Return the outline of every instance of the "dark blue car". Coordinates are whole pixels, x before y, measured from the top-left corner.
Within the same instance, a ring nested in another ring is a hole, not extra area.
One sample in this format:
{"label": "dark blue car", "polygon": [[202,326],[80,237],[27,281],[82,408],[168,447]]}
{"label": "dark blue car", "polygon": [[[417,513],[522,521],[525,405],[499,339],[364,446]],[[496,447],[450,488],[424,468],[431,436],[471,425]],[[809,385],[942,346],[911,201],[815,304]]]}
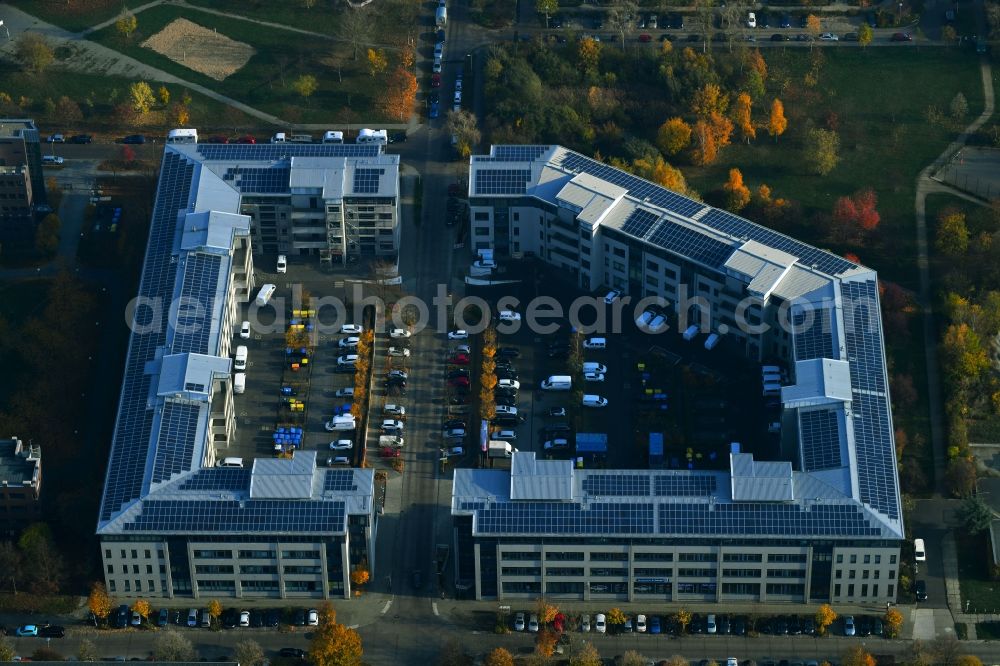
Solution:
{"label": "dark blue car", "polygon": [[439,103],[433,101],[430,106],[429,114],[429,118],[434,119],[439,118]]}

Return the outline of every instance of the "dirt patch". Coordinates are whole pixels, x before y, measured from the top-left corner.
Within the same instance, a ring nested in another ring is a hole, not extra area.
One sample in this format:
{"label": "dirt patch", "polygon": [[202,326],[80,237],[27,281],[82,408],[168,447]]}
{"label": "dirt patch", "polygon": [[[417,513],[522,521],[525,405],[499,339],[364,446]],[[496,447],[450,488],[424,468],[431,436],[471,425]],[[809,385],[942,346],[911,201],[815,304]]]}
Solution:
{"label": "dirt patch", "polygon": [[174,61],[188,68],[217,80],[221,81],[241,69],[256,52],[252,46],[237,41],[183,18],[179,18],[173,21],[157,33],[145,41],[141,45],[169,58]]}

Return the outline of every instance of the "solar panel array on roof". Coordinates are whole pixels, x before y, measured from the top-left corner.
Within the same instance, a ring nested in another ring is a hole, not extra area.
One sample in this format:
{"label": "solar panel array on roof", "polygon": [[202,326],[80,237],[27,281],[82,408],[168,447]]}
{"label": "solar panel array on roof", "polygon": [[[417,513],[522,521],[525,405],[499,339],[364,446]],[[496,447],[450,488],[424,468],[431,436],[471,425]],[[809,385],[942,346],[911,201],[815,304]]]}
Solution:
{"label": "solar panel array on roof", "polygon": [[828,307],[808,311],[796,310],[792,316],[795,357],[797,361],[822,358],[840,358],[834,353],[833,334],[831,324],[831,311]]}
{"label": "solar panel array on roof", "polygon": [[589,474],[582,482],[582,490],[591,495],[616,496],[648,496],[650,491],[649,477],[645,475],[636,475],[622,474],[618,475],[606,474]]}
{"label": "solar panel array on roof", "polygon": [[373,194],[379,191],[380,178],[385,172],[385,168],[363,168],[357,167],[354,171],[353,193],[358,194]]}
{"label": "solar panel array on roof", "polygon": [[586,173],[626,189],[631,197],[641,200],[647,200],[652,204],[689,218],[706,208],[704,204],[678,194],[641,178],[570,151],[566,151],[561,157],[556,157],[554,163],[569,171],[576,173]]}
{"label": "solar panel array on roof", "polygon": [[252,469],[248,468],[216,468],[203,468],[184,480],[180,485],[180,490],[195,491],[228,490],[236,492],[249,490]]}
{"label": "solar panel array on roof", "polygon": [[837,414],[835,410],[816,410],[814,411],[801,411],[799,415],[804,471],[810,472],[841,467],[841,448]]}
{"label": "solar panel array on roof", "polygon": [[134,520],[124,525],[126,531],[178,532],[182,533],[215,532],[223,533],[244,532],[276,534],[295,532],[330,533],[342,533],[345,528],[346,509],[343,501],[290,500],[286,501],[266,500],[215,500],[208,502],[201,500],[147,500],[143,501],[141,512]]}
{"label": "solar panel array on roof", "polygon": [[[145,364],[154,357],[155,349],[164,343],[164,327],[151,321],[154,315],[152,308],[137,308],[135,318],[140,328],[131,334],[118,415],[106,479],[100,517],[102,521],[107,520],[126,502],[140,497],[147,457],[153,412],[146,407],[150,377],[144,374]],[[149,235],[146,260],[143,266],[139,295],[148,299],[170,299],[173,293],[176,271],[169,261],[177,222],[178,209],[186,209],[194,167],[185,158],[169,150],[164,154]]]}
{"label": "solar panel array on roof", "polygon": [[698,221],[712,228],[739,239],[754,240],[768,246],[785,252],[798,258],[800,263],[806,266],[815,266],[820,271],[829,275],[839,275],[857,267],[857,265],[831,253],[811,246],[727,212],[717,209],[712,209]]}
{"label": "solar panel array on roof", "polygon": [[327,470],[324,479],[324,492],[336,491],[339,492],[356,491],[358,489],[355,481],[354,472],[350,470]]}
{"label": "solar panel array on roof", "polygon": [[380,155],[383,147],[378,144],[286,144],[197,144],[197,151],[207,160],[271,161],[289,157],[372,157]]}
{"label": "solar panel array on roof", "polygon": [[852,389],[885,393],[886,389],[883,362],[881,337],[879,331],[878,288],[874,279],[862,282],[845,282],[841,284],[843,300],[843,315],[846,351],[851,367],[851,377]]}
{"label": "solar panel array on roof", "polygon": [[157,441],[151,482],[158,483],[168,479],[172,476],[191,469],[192,458],[196,437],[199,413],[199,406],[168,400],[164,404]]}
{"label": "solar panel array on roof", "polygon": [[879,536],[880,530],[869,525],[862,510],[857,505],[827,504],[814,504],[808,507],[792,504],[738,503],[728,504],[718,503],[711,506],[704,504],[659,504],[659,533],[693,535],[701,534],[734,536],[749,535],[815,536]]}
{"label": "solar panel array on roof", "polygon": [[227,168],[223,175],[223,180],[230,181],[243,193],[262,193],[281,194],[289,192],[290,167],[239,167]]}
{"label": "solar panel array on roof", "polygon": [[501,161],[519,161],[530,162],[540,157],[549,150],[550,146],[544,145],[499,145],[493,147],[492,156]]}
{"label": "solar panel array on roof", "polygon": [[853,423],[860,499],[892,519],[899,518],[896,487],[895,454],[886,397],[854,391],[852,395]]}
{"label": "solar panel array on roof", "polygon": [[650,534],[654,532],[653,506],[649,504],[609,503],[591,503],[586,508],[574,503],[528,502],[505,502],[493,504],[477,511],[477,531],[481,533],[519,533],[594,534]]}
{"label": "solar panel array on roof", "polygon": [[686,226],[664,219],[660,225],[649,234],[648,241],[653,244],[686,258],[712,268],[719,270],[734,250],[733,246],[705,235]]}
{"label": "solar panel array on roof", "polygon": [[[179,305],[176,316],[175,333],[170,347],[174,354],[190,352],[202,354],[215,353],[208,346],[222,257],[218,255],[195,253],[189,253],[185,262]],[[192,307],[196,302],[200,307]]]}
{"label": "solar panel array on roof", "polygon": [[643,209],[637,208],[626,218],[622,225],[622,231],[642,240],[654,226],[661,217],[661,215]]}
{"label": "solar panel array on roof", "polygon": [[654,495],[659,496],[705,496],[713,494],[716,489],[716,477],[709,475],[659,475],[654,477]]}
{"label": "solar panel array on roof", "polygon": [[513,169],[477,169],[475,173],[475,190],[478,195],[512,195],[525,193],[527,184],[531,176],[531,170]]}
{"label": "solar panel array on roof", "polygon": [[204,384],[193,382],[186,382],[183,388],[187,391],[198,392],[205,392],[206,388]]}

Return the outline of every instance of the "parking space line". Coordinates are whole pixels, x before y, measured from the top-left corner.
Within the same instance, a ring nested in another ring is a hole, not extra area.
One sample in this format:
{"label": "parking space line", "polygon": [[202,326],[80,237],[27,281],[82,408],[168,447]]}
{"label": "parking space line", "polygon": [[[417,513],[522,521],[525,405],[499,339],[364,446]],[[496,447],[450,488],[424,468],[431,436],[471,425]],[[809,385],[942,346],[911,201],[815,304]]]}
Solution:
{"label": "parking space line", "polygon": [[385,615],[390,608],[393,602],[393,599],[388,599],[390,600],[387,600],[383,608],[380,612],[380,614]]}
{"label": "parking space line", "polygon": [[438,606],[436,602],[432,602],[432,609],[435,616],[440,616]]}

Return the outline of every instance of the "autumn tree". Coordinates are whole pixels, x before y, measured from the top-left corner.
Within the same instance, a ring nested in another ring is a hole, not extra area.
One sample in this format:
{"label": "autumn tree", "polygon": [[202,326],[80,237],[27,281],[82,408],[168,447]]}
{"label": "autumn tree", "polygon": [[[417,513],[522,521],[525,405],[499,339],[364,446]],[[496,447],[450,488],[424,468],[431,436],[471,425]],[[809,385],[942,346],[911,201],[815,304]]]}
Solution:
{"label": "autumn tree", "polygon": [[557,633],[548,627],[542,627],[540,631],[536,634],[536,644],[535,649],[537,654],[547,658],[552,656],[559,638]]}
{"label": "autumn tree", "polygon": [[626,618],[624,613],[619,608],[615,607],[608,611],[606,619],[608,624],[615,626],[624,625]]}
{"label": "autumn tree", "polygon": [[966,217],[964,213],[953,208],[943,211],[938,217],[938,225],[936,230],[935,245],[938,251],[947,256],[953,258],[963,255],[967,252],[969,244],[969,233],[966,223]]}
{"label": "autumn tree", "polygon": [[738,168],[733,168],[729,170],[729,179],[723,186],[726,202],[726,208],[733,212],[738,212],[744,208],[749,202],[751,197],[749,189],[744,185],[742,174]]}
{"label": "autumn tree", "polygon": [[131,107],[135,113],[141,116],[147,114],[155,103],[156,99],[152,89],[149,83],[145,81],[138,81],[130,85],[129,90],[129,98]]}
{"label": "autumn tree", "polygon": [[674,117],[663,123],[658,130],[656,143],[660,150],[668,155],[675,155],[688,146],[691,140],[692,130],[691,126],[682,119],[678,117]]}
{"label": "autumn tree", "polygon": [[881,218],[877,210],[877,196],[872,188],[867,188],[852,195],[839,197],[835,202],[831,220],[831,235],[837,242],[859,241],[866,235],[878,227]]}
{"label": "autumn tree", "polygon": [[358,49],[360,45],[370,43],[374,25],[370,9],[366,6],[362,7],[348,6],[339,16],[340,21],[339,36],[352,45],[354,61],[358,59]]}
{"label": "autumn tree", "polygon": [[692,616],[689,610],[682,608],[675,612],[674,618],[677,624],[680,628],[680,634],[685,634],[687,630],[687,626],[691,623]]}
{"label": "autumn tree", "polygon": [[829,604],[823,604],[818,609],[814,618],[816,629],[818,635],[825,635],[827,630],[837,618],[837,614]]}
{"label": "autumn tree", "polygon": [[13,662],[16,652],[13,644],[7,637],[0,637],[0,662]]}
{"label": "autumn tree", "polygon": [[161,85],[157,92],[158,97],[160,101],[161,105],[165,106],[169,104],[170,100],[170,91],[165,85]]}
{"label": "autumn tree", "polygon": [[319,610],[319,625],[314,633],[309,649],[310,661],[313,666],[361,666],[362,646],[360,637],[356,631],[336,622],[336,613],[329,601],[326,601]]}
{"label": "autumn tree", "polygon": [[94,582],[91,587],[90,594],[88,598],[88,608],[97,618],[102,619],[107,618],[111,612],[114,603],[107,591],[103,582]]}
{"label": "autumn tree", "polygon": [[838,135],[835,131],[818,128],[813,128],[807,133],[804,148],[805,158],[814,174],[824,176],[830,173],[836,166],[840,159],[839,152],[840,140]]}
{"label": "autumn tree", "polygon": [[140,618],[144,621],[148,619],[150,612],[150,606],[149,602],[139,597],[132,605],[130,609],[134,612],[139,614]]}
{"label": "autumn tree", "polygon": [[843,666],[877,666],[874,657],[868,653],[860,646],[853,646],[843,655],[842,662]]}
{"label": "autumn tree", "polygon": [[694,142],[692,152],[692,161],[699,166],[703,166],[713,163],[717,157],[720,150],[729,144],[733,130],[733,122],[719,112],[713,111],[705,118],[701,118],[696,122],[693,132]]}
{"label": "autumn tree", "polygon": [[456,111],[452,111],[448,113],[445,125],[446,131],[456,136],[458,153],[466,157],[471,154],[472,149],[481,141],[481,133],[478,127],[476,116],[469,111],[463,109]]}
{"label": "autumn tree", "polygon": [[558,11],[558,0],[536,0],[535,8],[537,13],[544,14],[546,22],[546,30],[549,26],[549,22],[550,16]]}
{"label": "autumn tree", "polygon": [[221,616],[223,609],[222,605],[220,601],[216,599],[211,599],[208,604],[208,608],[209,614],[213,621],[217,621]]}
{"label": "autumn tree", "polygon": [[241,666],[265,666],[268,662],[262,647],[258,642],[250,638],[246,638],[238,642],[234,649],[234,660]]}
{"label": "autumn tree", "polygon": [[808,14],[806,21],[806,31],[813,39],[817,39],[822,31],[822,27],[820,19],[815,14]]}
{"label": "autumn tree", "polygon": [[895,638],[898,634],[904,622],[904,618],[901,612],[895,608],[889,608],[884,615],[884,622],[886,637],[889,638]]}
{"label": "autumn tree", "polygon": [[192,642],[186,637],[172,629],[168,629],[157,632],[152,642],[152,654],[156,661],[177,662],[187,662],[194,661],[196,654]]}
{"label": "autumn tree", "polygon": [[866,23],[862,23],[858,29],[858,43],[863,48],[868,46],[872,42],[874,35],[873,29]]}
{"label": "autumn tree", "polygon": [[51,65],[55,58],[54,51],[44,36],[36,32],[25,32],[18,40],[15,49],[15,57],[25,68],[31,74],[41,74]]}
{"label": "autumn tree", "polygon": [[950,380],[956,386],[962,386],[971,381],[976,381],[989,365],[988,354],[978,334],[967,323],[949,324],[942,340],[942,347],[943,365]]}
{"label": "autumn tree", "polygon": [[539,597],[536,602],[536,612],[538,616],[540,624],[545,625],[549,624],[554,621],[559,612],[558,606],[550,603],[543,597]]}
{"label": "autumn tree", "polygon": [[395,69],[389,78],[382,99],[382,108],[387,116],[401,120],[406,120],[412,113],[418,87],[416,78],[412,71],[401,66]]}
{"label": "autumn tree", "polygon": [[366,57],[370,76],[374,78],[378,75],[384,72],[388,65],[388,59],[384,50],[368,48]]}
{"label": "autumn tree", "polygon": [[777,142],[778,137],[784,133],[787,127],[787,120],[785,117],[783,104],[779,99],[775,98],[772,103],[769,117],[768,132]]}
{"label": "autumn tree", "polygon": [[977,497],[967,497],[960,505],[956,512],[956,516],[966,532],[972,535],[976,535],[988,530],[993,519],[993,512],[989,505],[981,499]]}
{"label": "autumn tree", "polygon": [[949,108],[952,118],[958,121],[963,120],[967,114],[969,108],[967,98],[959,91],[950,102]]}
{"label": "autumn tree", "polygon": [[83,114],[79,105],[67,96],[62,96],[57,100],[54,112],[54,116],[58,121],[64,125],[70,125],[83,119]]}
{"label": "autumn tree", "polygon": [[756,132],[754,124],[752,120],[752,101],[750,96],[747,92],[742,92],[736,97],[736,102],[733,108],[733,120],[735,124],[748,144],[756,137]]}
{"label": "autumn tree", "polygon": [[584,37],[579,43],[577,49],[577,56],[578,64],[585,73],[597,73],[602,47],[601,43],[589,37]]}
{"label": "autumn tree", "polygon": [[955,27],[950,25],[942,26],[941,33],[941,40],[950,45],[955,43],[958,39],[958,35]]}
{"label": "autumn tree", "polygon": [[187,125],[190,119],[190,113],[188,107],[182,104],[176,103],[171,107],[170,116],[174,124],[178,126],[183,126]]}
{"label": "autumn tree", "polygon": [[501,647],[497,647],[488,654],[484,661],[484,666],[514,666],[514,662],[512,654],[507,650]]}
{"label": "autumn tree", "polygon": [[291,86],[293,90],[303,98],[306,99],[312,96],[318,88],[318,83],[316,77],[310,74],[303,74],[293,80]]}
{"label": "autumn tree", "polygon": [[665,161],[658,155],[653,158],[640,158],[633,161],[630,170],[637,175],[679,193],[690,194],[688,187],[682,172]]}
{"label": "autumn tree", "polygon": [[123,11],[122,13],[115,23],[116,30],[124,39],[129,40],[137,28],[137,17],[132,12]]}
{"label": "autumn tree", "polygon": [[955,666],[984,666],[981,660],[978,656],[967,654],[958,657],[955,662]]}
{"label": "autumn tree", "polygon": [[96,645],[91,639],[84,638],[80,642],[77,648],[77,660],[83,662],[97,662],[99,657]]}
{"label": "autumn tree", "polygon": [[369,581],[370,575],[366,568],[359,566],[352,571],[350,576],[352,584],[356,586],[360,586],[365,584]]}
{"label": "autumn tree", "polygon": [[700,118],[708,118],[714,113],[722,114],[727,111],[729,100],[728,96],[716,83],[707,83],[695,91],[691,104],[691,113]]}
{"label": "autumn tree", "polygon": [[949,462],[944,474],[944,484],[948,491],[954,498],[969,498],[975,490],[976,480],[976,471],[975,464],[967,458],[955,458]]}
{"label": "autumn tree", "polygon": [[603,662],[598,651],[590,642],[584,641],[573,655],[569,659],[570,666],[601,666]]}

